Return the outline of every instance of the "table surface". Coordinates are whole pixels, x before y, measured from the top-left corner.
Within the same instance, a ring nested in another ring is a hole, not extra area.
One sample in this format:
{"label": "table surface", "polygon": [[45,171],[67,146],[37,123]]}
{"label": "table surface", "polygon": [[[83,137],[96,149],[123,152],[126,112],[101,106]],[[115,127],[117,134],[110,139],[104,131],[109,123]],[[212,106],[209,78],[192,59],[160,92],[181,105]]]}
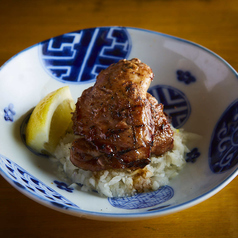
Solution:
{"label": "table surface", "polygon": [[[232,65],[234,69],[238,70],[238,2],[234,0],[227,1],[221,0],[156,0],[129,0],[125,1],[101,0],[82,1],[78,0],[69,1],[57,0],[47,0],[35,1],[29,0],[19,1],[10,0],[1,2],[0,13],[0,65],[17,53],[34,44],[49,38],[72,31],[90,27],[115,25],[137,27],[161,32],[190,40],[206,47],[215,52]],[[162,217],[139,221],[127,222],[107,222],[88,220],[66,215],[45,207],[29,199],[17,191],[0,176],[0,237],[114,237],[199,237],[238,237],[238,178],[236,178],[220,192],[209,199],[193,207],[180,212]]]}

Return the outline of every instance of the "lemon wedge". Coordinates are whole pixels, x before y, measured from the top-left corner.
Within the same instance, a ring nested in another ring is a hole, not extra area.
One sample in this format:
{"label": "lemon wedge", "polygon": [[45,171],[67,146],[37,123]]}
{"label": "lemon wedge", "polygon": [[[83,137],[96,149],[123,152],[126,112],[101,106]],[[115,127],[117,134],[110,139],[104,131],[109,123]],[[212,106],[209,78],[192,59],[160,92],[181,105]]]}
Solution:
{"label": "lemon wedge", "polygon": [[71,117],[72,117],[71,113],[75,110],[75,104],[70,92],[69,87],[65,86],[55,91],[50,93],[41,100],[34,109],[30,117],[27,125],[25,133],[26,137],[26,144],[35,151],[40,153],[47,154],[53,154],[58,143],[61,137],[65,135],[70,126],[72,122]]}

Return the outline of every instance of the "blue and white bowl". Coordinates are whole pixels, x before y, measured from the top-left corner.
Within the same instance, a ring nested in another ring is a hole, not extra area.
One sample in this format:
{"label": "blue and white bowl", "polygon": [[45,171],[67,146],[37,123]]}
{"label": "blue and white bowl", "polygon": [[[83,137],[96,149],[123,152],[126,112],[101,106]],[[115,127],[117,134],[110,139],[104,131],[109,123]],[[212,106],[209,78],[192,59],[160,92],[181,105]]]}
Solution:
{"label": "blue and white bowl", "polygon": [[[0,172],[3,177],[16,188],[27,196],[40,203],[56,210],[80,217],[102,220],[133,220],[154,217],[171,213],[190,207],[212,196],[228,184],[238,174],[238,74],[227,62],[209,50],[191,42],[174,37],[151,31],[126,27],[101,27],[81,30],[59,36],[37,44],[21,52],[4,64],[0,69]],[[58,177],[56,171],[52,170],[49,159],[37,156],[27,149],[24,143],[24,134],[20,133],[23,124],[32,108],[48,93],[67,84],[75,100],[80,96],[83,90],[94,84],[97,74],[103,69],[123,58],[130,59],[134,57],[138,58],[151,67],[155,75],[149,92],[165,105],[165,110],[173,119],[172,123],[177,129],[182,127],[187,131],[202,135],[201,139],[186,157],[187,164],[178,176],[171,180],[170,184],[156,191],[125,198],[103,198],[94,193],[86,193],[81,191],[76,187],[70,187]]]}

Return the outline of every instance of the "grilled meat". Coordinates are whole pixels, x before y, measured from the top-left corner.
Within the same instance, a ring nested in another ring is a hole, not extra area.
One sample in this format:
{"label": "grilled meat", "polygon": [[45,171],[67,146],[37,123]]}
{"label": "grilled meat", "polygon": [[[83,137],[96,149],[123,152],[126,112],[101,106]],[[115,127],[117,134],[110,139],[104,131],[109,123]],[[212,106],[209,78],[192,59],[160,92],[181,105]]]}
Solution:
{"label": "grilled meat", "polygon": [[71,162],[76,166],[86,170],[97,171],[109,169],[128,168],[134,170],[146,166],[150,161],[151,153],[159,155],[173,148],[173,133],[166,117],[163,111],[163,105],[158,103],[156,99],[147,92],[154,75],[150,67],[143,63],[138,59],[121,60],[117,63],[110,66],[99,73],[95,85],[84,91],[76,104],[76,109],[73,115],[73,126],[74,134],[82,136],[81,138],[74,141],[71,150]]}

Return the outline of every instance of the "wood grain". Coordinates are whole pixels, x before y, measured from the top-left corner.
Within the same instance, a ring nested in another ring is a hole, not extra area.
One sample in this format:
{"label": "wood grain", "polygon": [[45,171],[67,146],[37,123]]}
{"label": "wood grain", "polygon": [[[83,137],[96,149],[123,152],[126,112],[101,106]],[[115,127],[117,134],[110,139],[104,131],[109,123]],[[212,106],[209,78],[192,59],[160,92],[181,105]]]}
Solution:
{"label": "wood grain", "polygon": [[[33,1],[29,0],[19,1],[7,0],[9,1],[1,1],[0,14],[0,65],[25,48],[44,40],[64,33],[89,27],[118,25],[150,29],[190,40],[200,44],[215,52],[231,64],[238,71],[238,4],[236,0],[225,1],[221,0],[136,0],[128,1],[96,0],[78,1],[49,0]],[[0,176],[0,237],[7,237],[110,237],[151,237],[234,237],[238,237],[238,178],[234,179],[227,187],[211,198],[189,209],[167,216],[135,222],[104,222],[81,219],[57,212],[36,203],[23,195],[16,190]]]}

